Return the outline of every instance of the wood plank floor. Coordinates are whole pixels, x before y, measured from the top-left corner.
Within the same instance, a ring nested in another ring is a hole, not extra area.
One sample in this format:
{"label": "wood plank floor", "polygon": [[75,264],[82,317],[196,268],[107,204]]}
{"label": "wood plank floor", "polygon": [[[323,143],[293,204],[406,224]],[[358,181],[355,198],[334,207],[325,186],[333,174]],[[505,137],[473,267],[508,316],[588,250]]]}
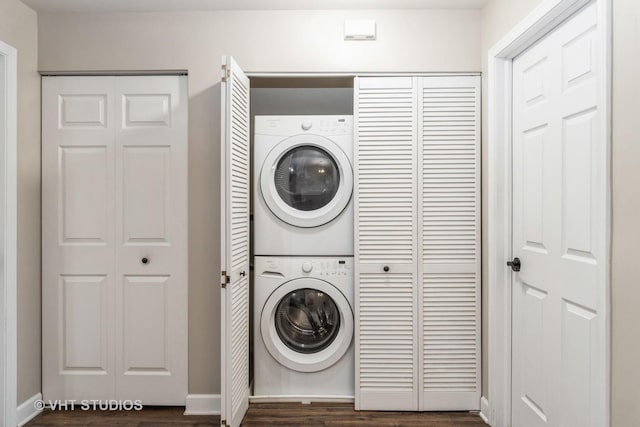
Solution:
{"label": "wood plank floor", "polygon": [[[251,427],[275,425],[283,427],[431,427],[448,426],[473,427],[487,426],[477,414],[465,412],[432,412],[426,413],[353,411],[353,404],[316,403],[309,405],[291,403],[251,404],[242,426]],[[188,427],[219,427],[221,419],[217,416],[183,416],[184,407],[146,407],[140,411],[58,411],[46,410],[28,423],[25,427],[57,427],[61,426],[114,427],[167,427],[171,426]]]}

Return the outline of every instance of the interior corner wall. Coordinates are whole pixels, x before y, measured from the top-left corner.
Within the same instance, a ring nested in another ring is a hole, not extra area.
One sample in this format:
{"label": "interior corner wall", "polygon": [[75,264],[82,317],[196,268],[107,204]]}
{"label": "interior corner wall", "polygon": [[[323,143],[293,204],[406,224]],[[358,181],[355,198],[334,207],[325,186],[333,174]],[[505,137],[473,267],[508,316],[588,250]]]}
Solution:
{"label": "interior corner wall", "polygon": [[[640,418],[640,408],[637,390],[640,383],[640,370],[637,363],[640,358],[640,330],[637,326],[637,314],[640,303],[640,289],[637,270],[638,240],[640,233],[640,223],[637,218],[640,207],[640,174],[637,166],[640,162],[640,144],[638,140],[637,119],[640,114],[640,82],[637,71],[640,67],[640,61],[637,54],[640,43],[640,3],[636,0],[613,0],[613,88],[612,111],[613,132],[612,139],[612,228],[611,299],[611,426],[616,427],[636,427]],[[482,12],[482,70],[486,74],[488,49],[539,4],[543,0],[490,0]],[[486,114],[483,123],[483,165],[487,161]],[[486,203],[483,207],[483,235],[488,235]],[[488,200],[487,174],[483,178],[483,189],[484,201]],[[485,261],[483,272],[483,283],[487,283],[487,265]],[[483,394],[487,396],[486,375],[483,379]],[[486,316],[483,320],[483,330],[486,336],[487,327]],[[483,253],[487,254],[486,239],[483,239]],[[483,306],[487,307],[486,292],[483,296]],[[483,98],[485,112],[487,96],[485,92]],[[484,375],[488,373],[486,364],[482,367]],[[482,85],[486,89],[486,75]],[[483,350],[483,359],[486,363],[486,354]]]}
{"label": "interior corner wall", "polygon": [[[231,54],[246,71],[293,72],[323,72],[338,71],[389,72],[444,71],[476,72],[480,70],[480,10],[369,10],[365,11],[232,11],[141,13],[63,13],[39,14],[39,69],[49,71],[138,70],[187,69],[189,75],[189,394],[220,393],[219,207],[220,191],[219,171],[220,155],[220,59],[222,54]],[[345,18],[371,18],[377,21],[378,40],[374,41],[343,41],[343,27]]]}
{"label": "interior corner wall", "polygon": [[40,209],[40,77],[37,71],[37,14],[18,0],[1,0],[0,5],[0,40],[16,48],[18,52],[18,108],[17,117],[18,125],[17,170],[18,202],[17,311],[17,375],[18,381],[17,400],[19,404],[41,391],[41,283],[40,268],[41,262]]}
{"label": "interior corner wall", "polygon": [[638,397],[638,386],[640,382],[640,329],[638,325],[638,308],[640,304],[640,281],[637,270],[639,250],[640,224],[638,213],[640,209],[640,141],[638,137],[638,126],[640,90],[638,45],[640,47],[640,2],[636,0],[613,0],[613,110],[612,167],[613,195],[612,272],[611,276],[612,290],[612,348],[611,361],[612,365],[611,416],[613,427],[637,427],[640,419],[640,408]]}

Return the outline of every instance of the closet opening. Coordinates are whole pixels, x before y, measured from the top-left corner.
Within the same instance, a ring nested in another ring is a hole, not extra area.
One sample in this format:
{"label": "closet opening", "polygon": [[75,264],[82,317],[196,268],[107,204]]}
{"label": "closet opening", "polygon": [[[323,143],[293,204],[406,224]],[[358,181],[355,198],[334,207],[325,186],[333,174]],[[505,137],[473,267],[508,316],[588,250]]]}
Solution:
{"label": "closet opening", "polygon": [[[250,76],[250,255],[249,376],[251,401],[281,400],[286,395],[290,401],[308,401],[310,393],[321,392],[332,379],[321,376],[337,374],[329,369],[339,362],[345,367],[336,368],[353,382],[353,361],[344,364],[348,350],[353,360],[353,304],[326,281],[319,280],[320,271],[345,271],[353,264],[353,228],[349,230],[342,247],[333,249],[329,246],[317,253],[304,250],[314,246],[320,249],[331,236],[322,231],[329,218],[336,216],[352,225],[352,208],[349,215],[344,211],[353,204],[353,134],[354,78],[349,76]],[[274,167],[272,195],[260,188],[261,175],[267,176]],[[302,139],[276,153],[280,142],[293,137]],[[345,140],[350,138],[345,147],[340,142],[335,146],[332,135],[334,129]],[[342,400],[353,401],[353,387],[350,383],[350,392],[342,391]],[[265,120],[279,130],[263,132]],[[315,220],[310,217],[324,209],[328,211]],[[280,244],[273,247],[269,242],[276,238]],[[255,389],[257,361],[259,379]],[[321,307],[319,314],[314,311],[314,304]],[[332,206],[339,198],[342,205]],[[260,211],[256,223],[256,205]],[[256,286],[260,286],[262,291],[256,293]],[[297,236],[304,240],[296,242]]]}

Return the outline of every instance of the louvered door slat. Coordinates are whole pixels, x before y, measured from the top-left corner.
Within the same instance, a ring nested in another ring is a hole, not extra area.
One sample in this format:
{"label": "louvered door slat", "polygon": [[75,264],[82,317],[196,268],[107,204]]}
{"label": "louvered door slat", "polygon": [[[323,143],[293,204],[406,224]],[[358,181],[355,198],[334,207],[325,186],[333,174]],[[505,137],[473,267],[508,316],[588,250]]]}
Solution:
{"label": "louvered door slat", "polygon": [[416,283],[417,247],[417,223],[415,213],[418,207],[415,195],[417,180],[417,90],[415,78],[360,78],[357,85],[355,170],[356,176],[354,193],[356,214],[355,236],[356,278],[356,409],[413,410],[418,409],[417,320],[417,288]]}
{"label": "louvered door slat", "polygon": [[[223,288],[221,297],[222,311],[222,355],[221,366],[222,392],[221,397],[222,419],[231,427],[239,426],[248,407],[249,382],[249,190],[250,153],[249,148],[250,129],[249,110],[249,80],[231,57],[225,57],[223,61],[225,74],[222,95],[222,192],[224,196],[222,202],[221,252],[222,256],[221,265],[225,275],[229,277],[228,283]],[[222,282],[227,281],[223,275]]]}
{"label": "louvered door slat", "polygon": [[421,79],[420,96],[420,123],[419,140],[421,164],[420,191],[420,242],[422,293],[422,389],[421,410],[479,410],[480,390],[480,355],[479,264],[480,260],[479,137],[479,89],[479,77],[427,77]]}

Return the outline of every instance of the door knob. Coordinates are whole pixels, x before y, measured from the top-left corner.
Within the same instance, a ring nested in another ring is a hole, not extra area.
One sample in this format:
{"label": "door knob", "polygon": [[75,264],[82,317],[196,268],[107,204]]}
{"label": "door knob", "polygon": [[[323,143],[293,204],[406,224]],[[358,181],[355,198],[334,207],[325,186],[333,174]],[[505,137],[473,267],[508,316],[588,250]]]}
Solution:
{"label": "door knob", "polygon": [[390,270],[389,266],[384,266],[383,269],[384,272],[389,272]]}
{"label": "door knob", "polygon": [[143,257],[145,258],[142,258],[141,262],[144,264],[145,264],[149,263],[149,259],[147,257]]}
{"label": "door knob", "polygon": [[512,271],[516,272],[520,271],[521,267],[521,262],[519,258],[515,257],[512,261],[507,261],[507,263],[506,264],[511,267]]}

